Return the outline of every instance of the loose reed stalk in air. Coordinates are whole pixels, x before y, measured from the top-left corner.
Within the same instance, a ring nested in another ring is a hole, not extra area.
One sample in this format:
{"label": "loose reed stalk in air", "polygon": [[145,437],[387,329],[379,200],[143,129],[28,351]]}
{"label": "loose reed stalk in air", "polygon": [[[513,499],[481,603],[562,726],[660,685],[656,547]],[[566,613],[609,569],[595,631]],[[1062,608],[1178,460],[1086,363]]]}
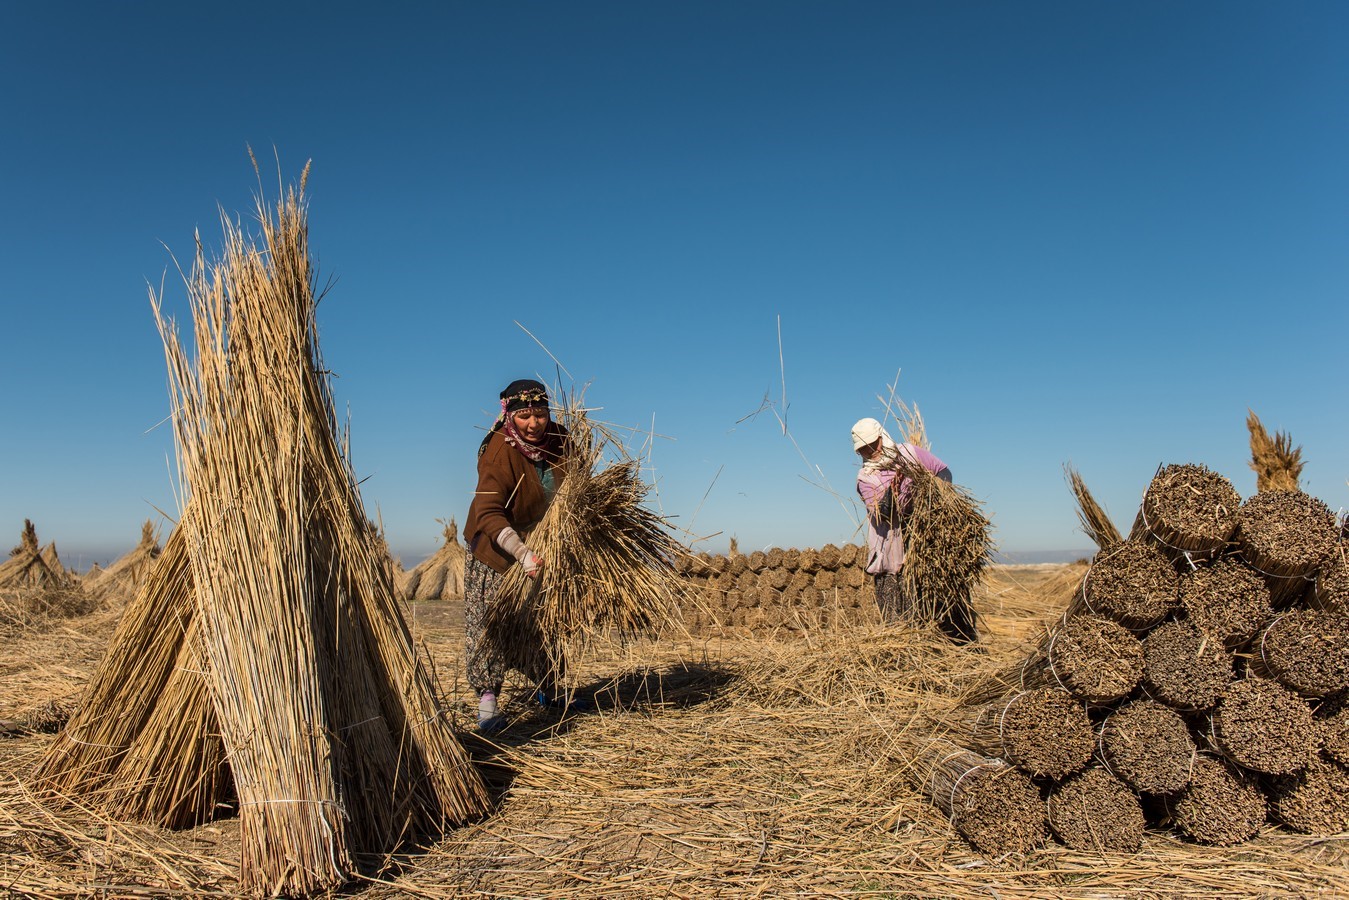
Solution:
{"label": "loose reed stalk in air", "polygon": [[1105,511],[1097,502],[1090,492],[1083,478],[1071,465],[1064,465],[1077,505],[1077,515],[1083,530],[1099,549],[1103,550],[1122,541],[1123,537]]}
{"label": "loose reed stalk in air", "polygon": [[[684,552],[660,516],[643,505],[649,488],[640,480],[637,461],[626,458],[615,439],[591,422],[578,396],[571,396],[557,414],[567,433],[558,490],[542,520],[524,538],[543,563],[538,579],[527,577],[520,566],[513,566],[504,574],[496,600],[487,608],[481,650],[526,673],[556,671],[565,647],[583,642],[606,629],[626,636],[659,632],[675,624],[684,587],[675,563]],[[724,589],[731,590],[736,580],[725,571],[726,557],[710,557],[709,568],[728,579]],[[605,450],[611,447],[618,451],[618,459],[605,462]]]}

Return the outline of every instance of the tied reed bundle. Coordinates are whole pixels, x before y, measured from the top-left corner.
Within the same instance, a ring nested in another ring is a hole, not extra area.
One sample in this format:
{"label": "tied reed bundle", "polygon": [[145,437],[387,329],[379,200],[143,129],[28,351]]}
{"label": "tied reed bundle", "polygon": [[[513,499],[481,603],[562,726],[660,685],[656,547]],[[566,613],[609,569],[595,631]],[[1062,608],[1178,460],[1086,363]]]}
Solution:
{"label": "tied reed bundle", "polygon": [[1174,792],[1188,784],[1192,776],[1196,747],[1185,721],[1176,711],[1152,700],[1138,699],[1124,704],[1108,716],[1101,724],[1098,738],[1101,759],[1112,773],[1139,792],[1162,794]]}
{"label": "tied reed bundle", "polygon": [[1269,813],[1273,820],[1295,831],[1315,835],[1333,835],[1349,831],[1349,768],[1322,753],[1312,757],[1305,768],[1296,774],[1272,779],[1269,787],[1270,805]]}
{"label": "tied reed bundle", "polygon": [[1301,447],[1294,448],[1288,433],[1278,432],[1271,436],[1255,413],[1248,409],[1247,425],[1250,438],[1251,460],[1250,467],[1257,475],[1257,492],[1281,490],[1295,491],[1299,489],[1300,474],[1305,464],[1301,458]]}
{"label": "tied reed bundle", "polygon": [[1096,554],[1088,572],[1083,579],[1079,596],[1070,609],[1070,615],[1086,611],[1107,617],[1132,630],[1145,630],[1156,625],[1179,605],[1179,576],[1166,556],[1151,542],[1132,538]]}
{"label": "tied reed bundle", "polygon": [[1085,534],[1102,550],[1121,542],[1124,538],[1102,507],[1097,503],[1080,474],[1070,465],[1065,465],[1065,469],[1072,491],[1077,502],[1077,516]]}
{"label": "tied reed bundle", "polygon": [[950,717],[949,725],[962,744],[988,755],[1003,758],[1031,776],[1057,780],[1083,769],[1090,760],[1094,746],[1094,733],[1083,704],[1060,688],[1022,691],[1007,699],[976,707],[959,710]]}
{"label": "tied reed bundle", "polygon": [[1293,775],[1305,766],[1320,737],[1307,704],[1286,688],[1271,680],[1257,677],[1247,677],[1231,684],[1210,717],[1210,734],[1213,743],[1224,756],[1246,769],[1270,775]]}
{"label": "tied reed bundle", "polygon": [[914,599],[917,615],[926,621],[942,621],[963,607],[973,621],[971,595],[982,580],[992,552],[991,523],[967,489],[939,477],[902,455],[895,465],[897,476],[911,479],[911,505],[902,522],[905,558],[900,574],[905,594]]}
{"label": "tied reed bundle", "polygon": [[[510,567],[503,577],[496,600],[488,606],[480,652],[497,657],[507,665],[526,673],[559,672],[562,648],[608,629],[624,635],[658,632],[675,624],[683,587],[675,561],[684,552],[660,516],[642,505],[649,487],[640,480],[637,461],[621,457],[621,445],[590,420],[578,395],[567,398],[557,417],[568,431],[560,466],[563,474],[557,493],[540,523],[524,538],[543,562],[539,577],[530,579],[519,565]],[[708,568],[727,578],[726,591],[736,582],[724,569],[726,557],[710,557]],[[604,452],[609,445],[619,449],[620,459],[603,465]]]}
{"label": "tied reed bundle", "polygon": [[[317,350],[316,293],[309,261],[303,180],[270,213],[259,201],[262,249],[225,218],[226,249],[220,262],[208,267],[200,245],[187,285],[195,323],[194,362],[151,294],[169,366],[184,507],[176,550],[161,557],[191,575],[152,579],[151,591],[169,599],[161,613],[138,599],[115,638],[83,709],[43,763],[47,786],[95,781],[105,807],[148,818],[191,818],[231,780],[239,801],[242,890],[299,896],[337,887],[349,878],[359,855],[389,853],[405,835],[438,832],[486,810],[486,789],[445,718],[396,602],[387,553],[374,542],[337,429],[332,400]],[[82,735],[102,717],[125,715],[125,707],[91,707],[94,698],[131,700],[128,719],[93,755],[94,771],[72,768],[89,749]],[[118,677],[143,689],[129,697]],[[228,760],[230,779],[219,777],[221,756]],[[212,748],[213,734],[224,744],[223,755]]]}
{"label": "tied reed bundle", "polygon": [[1215,638],[1209,637],[1184,619],[1172,619],[1154,628],[1143,641],[1144,666],[1143,682],[1146,693],[1151,697],[1177,709],[1190,711],[1205,710],[1216,704],[1234,677],[1234,656]]}
{"label": "tied reed bundle", "polygon": [[1265,796],[1254,780],[1226,762],[1201,755],[1196,759],[1190,784],[1167,805],[1172,820],[1182,833],[1199,843],[1221,846],[1238,844],[1254,836],[1265,822],[1267,812]]}
{"label": "tied reed bundle", "polygon": [[1083,615],[1061,621],[1052,631],[1047,641],[1022,664],[1020,676],[1023,689],[1053,682],[1082,701],[1094,704],[1110,703],[1128,695],[1138,684],[1144,669],[1143,645],[1138,637],[1116,622],[1099,616]]}
{"label": "tied reed bundle", "polygon": [[1297,609],[1278,616],[1268,622],[1251,648],[1250,669],[1253,673],[1276,680],[1304,697],[1326,697],[1349,689],[1349,618],[1338,613],[1312,609]]}
{"label": "tied reed bundle", "polygon": [[931,741],[919,751],[915,762],[924,792],[931,802],[950,817],[953,826],[976,849],[990,856],[1030,851],[1042,845],[1047,837],[1046,814],[1037,789],[1028,777],[1000,759],[985,757],[943,739]]}
{"label": "tied reed bundle", "polygon": [[1094,766],[1070,777],[1061,784],[1051,788],[1047,802],[1047,818],[1051,830],[1064,844],[1073,849],[1101,852],[1135,852],[1141,847],[1146,821],[1140,799],[1130,788],[1104,768]]}
{"label": "tied reed bundle", "polygon": [[1181,464],[1161,466],[1146,491],[1130,538],[1153,540],[1172,560],[1211,558],[1225,548],[1235,530],[1241,498],[1228,479],[1202,465]]}
{"label": "tied reed bundle", "polygon": [[452,518],[443,528],[443,543],[437,551],[407,573],[401,584],[401,594],[407,601],[424,602],[436,600],[462,600],[464,596],[464,576],[467,551],[458,539],[458,526]]}
{"label": "tied reed bundle", "polygon": [[1269,588],[1261,575],[1238,557],[1228,557],[1206,566],[1200,566],[1182,576],[1180,587],[1181,605],[1189,622],[1205,634],[1220,642],[1229,649],[1235,649],[1252,639],[1272,612]]}
{"label": "tied reed bundle", "polygon": [[1320,748],[1331,758],[1344,765],[1349,765],[1349,694],[1342,694],[1319,703],[1314,712],[1314,719],[1321,735]]}
{"label": "tied reed bundle", "polygon": [[1271,602],[1278,607],[1297,599],[1309,586],[1321,567],[1331,563],[1340,544],[1339,525],[1334,514],[1325,503],[1301,491],[1262,491],[1243,503],[1239,511],[1238,528],[1234,540],[1246,561],[1267,577],[1271,592]]}
{"label": "tied reed bundle", "polygon": [[1304,602],[1308,606],[1334,612],[1344,616],[1349,616],[1349,545],[1342,540],[1330,559],[1321,569],[1314,584],[1308,591]]}

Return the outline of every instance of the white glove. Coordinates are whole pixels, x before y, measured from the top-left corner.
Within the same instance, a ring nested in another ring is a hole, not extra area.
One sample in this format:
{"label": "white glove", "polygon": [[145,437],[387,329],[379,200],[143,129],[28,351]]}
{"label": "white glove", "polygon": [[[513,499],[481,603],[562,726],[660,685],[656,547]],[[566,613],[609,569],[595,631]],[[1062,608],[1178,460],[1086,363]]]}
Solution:
{"label": "white glove", "polygon": [[506,527],[499,532],[496,538],[496,543],[504,550],[511,554],[518,561],[526,575],[530,577],[537,577],[542,566],[542,560],[531,550],[511,527]]}

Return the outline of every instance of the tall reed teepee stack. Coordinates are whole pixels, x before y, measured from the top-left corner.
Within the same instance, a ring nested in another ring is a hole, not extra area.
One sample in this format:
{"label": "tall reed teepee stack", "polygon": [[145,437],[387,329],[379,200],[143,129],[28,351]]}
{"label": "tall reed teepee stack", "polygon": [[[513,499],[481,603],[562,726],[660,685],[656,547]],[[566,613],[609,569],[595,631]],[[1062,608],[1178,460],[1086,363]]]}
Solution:
{"label": "tall reed teepee stack", "polygon": [[109,811],[168,825],[208,819],[218,804],[236,805],[241,822],[241,884],[253,894],[305,895],[337,887],[352,877],[359,855],[390,852],[408,833],[432,833],[475,817],[486,809],[486,789],[446,719],[396,602],[391,565],[372,536],[338,430],[317,342],[315,276],[309,260],[304,179],[270,210],[259,201],[260,247],[226,219],[222,259],[208,266],[200,247],[187,286],[195,323],[193,361],[152,294],[168,361],[184,508],[156,568],[132,601],[79,711],[42,761],[38,774],[48,791],[90,798]]}

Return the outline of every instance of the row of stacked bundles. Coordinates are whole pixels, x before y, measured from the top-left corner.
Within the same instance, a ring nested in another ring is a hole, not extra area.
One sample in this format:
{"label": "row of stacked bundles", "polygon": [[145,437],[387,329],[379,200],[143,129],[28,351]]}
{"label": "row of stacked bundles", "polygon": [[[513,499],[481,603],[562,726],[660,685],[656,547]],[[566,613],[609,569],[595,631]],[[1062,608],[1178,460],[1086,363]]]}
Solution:
{"label": "row of stacked bundles", "polygon": [[800,629],[833,623],[855,624],[875,617],[874,591],[864,570],[865,548],[857,544],[825,545],[818,549],[771,549],[743,554],[733,550],[727,555],[713,555],[701,551],[678,559],[679,570],[687,586],[684,615],[685,623],[692,630],[733,628],[753,632]]}
{"label": "row of stacked bundles", "polygon": [[1030,654],[984,680],[944,721],[949,738],[930,742],[921,760],[930,798],[977,849],[990,853],[1030,850],[1051,833],[1074,849],[1137,850],[1146,827],[1172,828],[1196,842],[1227,846],[1252,838],[1267,821],[1307,834],[1332,834],[1349,828],[1349,583],[1343,525],[1324,503],[1298,490],[1268,490],[1242,501],[1229,480],[1199,464],[1163,465],[1149,484],[1130,536],[1105,539],[1064,613]]}

